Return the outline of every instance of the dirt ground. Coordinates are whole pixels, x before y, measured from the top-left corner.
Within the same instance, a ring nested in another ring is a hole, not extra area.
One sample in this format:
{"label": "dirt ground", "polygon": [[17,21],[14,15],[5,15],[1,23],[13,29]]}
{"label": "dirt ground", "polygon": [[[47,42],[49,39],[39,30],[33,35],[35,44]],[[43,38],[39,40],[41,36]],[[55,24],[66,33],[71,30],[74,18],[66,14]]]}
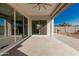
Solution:
{"label": "dirt ground", "polygon": [[79,39],[79,33],[75,34],[77,33],[60,33],[58,34],[66,35],[72,37]]}

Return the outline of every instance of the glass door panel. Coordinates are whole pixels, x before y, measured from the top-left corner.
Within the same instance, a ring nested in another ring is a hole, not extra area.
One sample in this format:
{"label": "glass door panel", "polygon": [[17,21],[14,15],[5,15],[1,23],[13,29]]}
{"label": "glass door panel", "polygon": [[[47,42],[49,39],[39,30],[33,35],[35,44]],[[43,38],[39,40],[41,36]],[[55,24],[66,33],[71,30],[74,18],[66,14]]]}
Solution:
{"label": "glass door panel", "polygon": [[37,21],[32,21],[32,34],[37,34],[42,35],[46,35],[47,31],[47,27],[46,22],[47,24],[46,20],[39,20]]}
{"label": "glass door panel", "polygon": [[23,26],[22,21],[16,21],[16,35],[22,35],[22,34],[23,28],[22,30]]}
{"label": "glass door panel", "polygon": [[46,20],[40,20],[41,28],[39,30],[40,35],[46,35],[47,33],[47,24],[46,26],[47,22]]}
{"label": "glass door panel", "polygon": [[4,36],[4,18],[0,18],[0,38]]}
{"label": "glass door panel", "polygon": [[39,21],[32,21],[32,34],[39,34],[39,27],[38,29],[39,25]]}

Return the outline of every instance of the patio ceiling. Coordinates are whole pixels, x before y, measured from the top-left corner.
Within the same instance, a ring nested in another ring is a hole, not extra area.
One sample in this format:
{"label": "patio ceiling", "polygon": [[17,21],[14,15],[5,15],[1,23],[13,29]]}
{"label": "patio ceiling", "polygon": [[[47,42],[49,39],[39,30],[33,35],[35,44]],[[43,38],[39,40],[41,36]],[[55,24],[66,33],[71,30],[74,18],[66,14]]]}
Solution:
{"label": "patio ceiling", "polygon": [[[37,4],[35,3],[30,4],[32,3],[17,3],[19,4],[15,3],[10,3],[9,5],[16,9],[16,10],[25,16],[51,16],[52,18],[53,13],[58,13],[61,8],[64,4],[64,3],[59,4],[61,3],[48,3],[52,5],[53,6],[49,6],[45,5],[46,9],[41,6],[39,11],[39,9],[38,8],[40,7],[38,7],[32,8]],[[55,9],[60,9],[58,11]],[[62,9],[63,9],[63,8],[62,7]],[[55,12],[56,11],[58,12]]]}
{"label": "patio ceiling", "polygon": [[[47,9],[45,9],[41,6],[40,10],[37,8],[39,7],[33,8],[36,4],[31,3],[33,4],[29,3],[22,3],[16,4],[18,3],[14,4],[9,4],[12,5],[14,8],[19,9],[20,9],[24,11],[24,13],[25,13],[30,16],[34,16],[45,15],[50,15],[52,11],[56,8],[58,4],[56,3],[51,3],[52,6],[49,6],[45,5]],[[18,8],[18,7],[19,7],[20,8]]]}

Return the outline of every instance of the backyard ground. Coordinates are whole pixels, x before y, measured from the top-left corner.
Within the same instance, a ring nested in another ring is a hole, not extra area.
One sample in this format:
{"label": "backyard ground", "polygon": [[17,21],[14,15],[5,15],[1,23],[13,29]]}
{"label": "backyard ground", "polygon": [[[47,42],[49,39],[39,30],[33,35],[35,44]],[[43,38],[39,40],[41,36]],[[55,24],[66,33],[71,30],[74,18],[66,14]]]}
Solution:
{"label": "backyard ground", "polygon": [[57,33],[60,34],[72,37],[79,39],[79,33]]}
{"label": "backyard ground", "polygon": [[[8,53],[7,56],[28,56],[26,55],[31,56],[73,56],[71,55],[75,56],[78,56],[79,55],[79,51],[78,51],[67,44],[62,42],[62,41],[53,37],[45,36],[47,37],[43,36],[32,36],[26,40],[22,43],[15,47],[9,51],[6,53]],[[57,34],[57,36],[58,36],[58,35]]]}

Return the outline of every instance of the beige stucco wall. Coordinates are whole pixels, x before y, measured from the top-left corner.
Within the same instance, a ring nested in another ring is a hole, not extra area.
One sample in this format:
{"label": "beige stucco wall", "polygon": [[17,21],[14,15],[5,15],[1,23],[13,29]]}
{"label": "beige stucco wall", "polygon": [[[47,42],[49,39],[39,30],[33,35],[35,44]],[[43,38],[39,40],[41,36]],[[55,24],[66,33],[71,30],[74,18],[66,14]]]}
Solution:
{"label": "beige stucco wall", "polygon": [[79,26],[70,26],[62,27],[64,26],[61,26],[53,28],[55,29],[55,31],[56,33],[58,28],[60,33],[66,33],[64,32],[69,33],[74,33],[78,31],[79,30]]}
{"label": "beige stucco wall", "polygon": [[53,27],[54,29],[54,20],[52,19],[48,16],[30,16],[28,20],[28,35],[32,35],[32,20],[47,20],[47,35],[49,36],[53,36],[54,31]]}
{"label": "beige stucco wall", "polygon": [[28,20],[28,36],[32,35],[32,21],[29,17]]}

